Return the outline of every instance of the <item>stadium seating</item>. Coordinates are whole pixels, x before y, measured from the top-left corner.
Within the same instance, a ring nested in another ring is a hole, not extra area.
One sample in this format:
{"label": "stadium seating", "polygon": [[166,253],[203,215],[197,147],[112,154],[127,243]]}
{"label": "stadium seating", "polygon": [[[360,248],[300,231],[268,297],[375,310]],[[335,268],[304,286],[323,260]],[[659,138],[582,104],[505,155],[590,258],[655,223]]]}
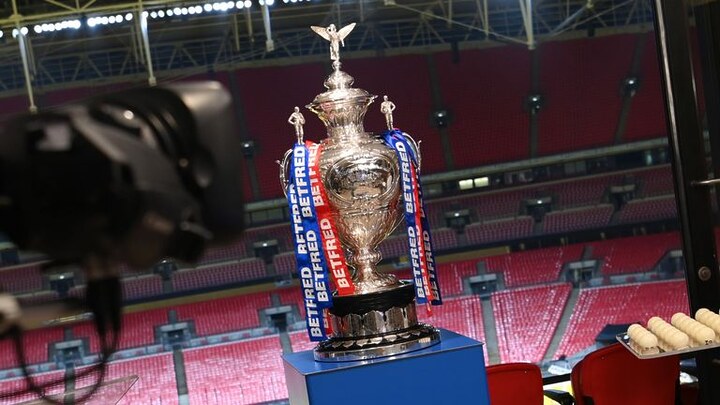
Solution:
{"label": "stadium seating", "polygon": [[[233,72],[239,88],[242,107],[247,118],[247,135],[255,142],[256,155],[252,162],[245,163],[255,165],[260,191],[259,199],[265,199],[282,197],[282,192],[278,177],[278,166],[274,161],[281,158],[286,150],[291,148],[295,139],[294,131],[286,121],[294,106],[303,106],[311,102],[314,96],[322,91],[321,84],[327,75],[322,64],[315,63],[301,65],[244,69]],[[307,139],[318,141],[325,137],[325,131],[319,119],[312,117],[310,112],[305,112],[306,116],[305,132]],[[257,97],[257,95],[267,93],[267,83],[272,83],[275,88],[282,89],[283,102],[279,103],[275,97]],[[246,201],[253,198],[249,195]]]}
{"label": "stadium seating", "polygon": [[303,351],[310,350],[314,349],[318,342],[313,342],[309,340],[308,333],[304,330],[299,331],[291,332],[290,331],[289,336],[293,352],[298,352]]}
{"label": "stadium seating", "polygon": [[271,307],[270,293],[253,293],[251,294],[215,299],[189,304],[183,304],[175,307],[179,321],[194,321],[197,334],[201,336],[257,327],[260,325],[258,310]]}
{"label": "stadium seating", "polygon": [[528,216],[521,216],[516,218],[492,220],[468,225],[465,229],[466,236],[469,244],[474,245],[493,242],[514,240],[531,236],[533,232],[534,221],[532,217]]}
{"label": "stadium seating", "polygon": [[[531,88],[530,77],[530,53],[523,49],[512,47],[500,47],[480,50],[469,50],[462,52],[462,63],[454,63],[451,51],[433,55],[445,107],[453,114],[447,130],[451,141],[453,160],[457,169],[499,162],[504,162],[523,159],[529,157],[529,115],[524,110],[523,101]],[[467,78],[492,78],[492,80],[456,80],[460,77]]]}
{"label": "stadium seating", "polygon": [[[425,55],[399,55],[390,57],[380,63],[377,58],[354,59],[343,62],[343,69],[356,79],[354,86],[365,90],[382,98],[386,94],[397,107],[393,113],[395,126],[409,133],[417,140],[422,142],[422,160],[421,169],[424,174],[433,173],[446,170],[439,133],[431,126],[430,115],[433,110],[430,83],[430,76]],[[386,124],[383,116],[380,112],[379,102],[370,105],[364,121],[366,131],[380,133],[385,130]],[[306,95],[306,99],[313,97],[320,92],[316,90]],[[392,64],[393,69],[384,69],[384,67]],[[319,133],[317,140],[322,139]],[[313,116],[310,120],[317,120]]]}
{"label": "stadium seating", "polygon": [[275,275],[291,275],[295,274],[296,270],[296,260],[294,252],[287,252],[278,254],[273,257],[273,263],[275,270]]}
{"label": "stadium seating", "polygon": [[654,221],[672,219],[677,217],[677,210],[675,197],[672,195],[667,196],[660,196],[634,200],[629,201],[622,209],[619,214],[617,219],[618,223],[637,223]]}
{"label": "stadium seating", "polygon": [[284,378],[282,361],[280,356],[282,352],[278,335],[262,338],[194,349],[183,349],[190,403],[210,405],[239,404],[251,404],[287,398],[288,394]]}
{"label": "stadium seating", "polygon": [[660,234],[594,242],[590,244],[593,250],[592,257],[602,260],[601,272],[605,275],[644,272],[651,271],[667,251],[681,248],[678,233],[665,233]]}
{"label": "stadium seating", "polygon": [[659,316],[668,320],[675,312],[688,312],[688,301],[684,281],[666,281],[647,283],[585,289],[581,291],[555,357],[562,355],[571,355],[593,344],[596,336],[605,325],[640,322],[645,323],[651,316]]}
{"label": "stadium seating", "polygon": [[378,250],[381,254],[383,259],[395,258],[408,255],[408,241],[407,236],[401,235],[391,236],[386,239],[382,241],[378,247]]}
{"label": "stadium seating", "polygon": [[647,33],[639,77],[640,81],[640,87],[632,100],[623,141],[628,142],[666,136],[667,132],[661,80],[655,41],[654,33]]}
{"label": "stadium seating", "polygon": [[[122,331],[119,342],[119,349],[124,349],[138,347],[148,345],[155,343],[155,327],[168,323],[167,308],[158,309],[127,313],[123,314],[122,322]],[[91,322],[84,322],[72,327],[73,335],[76,338],[87,338],[89,342],[89,348],[91,353],[100,353],[100,342],[94,326]]]}
{"label": "stadium seating", "polygon": [[304,301],[301,290],[299,286],[290,287],[278,289],[271,293],[278,295],[280,300],[280,303],[284,305],[294,305],[298,308],[299,314],[303,317],[305,316],[305,312]]}
{"label": "stadium seating", "polygon": [[610,145],[612,144],[622,103],[620,87],[631,65],[635,42],[633,35],[619,35],[605,38],[586,38],[569,41],[546,43],[540,55],[540,93],[543,97],[543,106],[538,115],[538,152],[542,155],[546,155]]}
{"label": "stadium seating", "polygon": [[[458,247],[457,234],[455,230],[448,228],[438,228],[432,230],[432,239],[434,251],[437,252]],[[405,239],[407,241],[406,236]]]}
{"label": "stadium seating", "polygon": [[0,289],[6,291],[15,293],[30,292],[40,290],[43,285],[42,275],[40,271],[40,265],[36,263],[34,264],[29,264],[0,268]]}
{"label": "stadium seating", "polygon": [[663,166],[637,171],[633,173],[633,177],[639,182],[639,195],[645,197],[666,196],[674,193],[674,186],[672,172],[670,166],[664,164]]}
{"label": "stadium seating", "polygon": [[433,326],[450,330],[480,341],[485,341],[484,332],[481,301],[478,296],[463,296],[447,298],[443,300],[443,305],[439,306],[433,306],[430,313],[422,306],[418,306],[418,317],[421,322],[432,324]]}
{"label": "stadium seating", "polygon": [[[7,393],[27,389],[28,387],[24,379],[25,378],[12,378],[14,379],[0,380],[0,393]],[[52,371],[42,373],[32,374],[32,378],[36,385],[42,385],[64,378],[64,371]],[[27,393],[16,396],[11,399],[6,399],[0,400],[0,404],[5,405],[16,404],[22,402],[34,400],[39,398],[35,393]],[[54,394],[63,392],[64,388],[63,384],[53,386],[46,391],[46,394]]]}
{"label": "stadium seating", "polygon": [[599,206],[571,209],[551,212],[546,215],[543,220],[543,232],[550,234],[600,228],[606,226],[609,222],[614,210],[613,206],[608,204],[598,205]]}
{"label": "stadium seating", "polygon": [[563,247],[549,248],[512,253],[484,258],[488,272],[503,273],[506,287],[515,287],[525,285],[554,282],[558,281],[562,267],[565,263],[579,260],[583,250],[584,246],[579,244]]}
{"label": "stadium seating", "polygon": [[203,264],[233,260],[243,259],[248,257],[245,239],[241,240],[225,246],[213,247],[206,250],[198,262]]}
{"label": "stadium seating", "polygon": [[441,287],[443,296],[447,297],[464,294],[463,283],[464,279],[469,277],[478,273],[477,264],[477,260],[468,260],[464,261],[459,261],[448,263],[443,263],[436,266],[439,280]]}
{"label": "stadium seating", "polygon": [[[278,242],[278,249],[280,252],[292,250],[293,246],[290,224],[285,221],[280,224],[254,228],[248,229],[245,233],[244,238],[251,244],[254,242],[276,239]],[[254,252],[249,252],[250,256],[254,255]]]}
{"label": "stadium seating", "polygon": [[229,284],[267,277],[265,264],[260,258],[252,258],[239,261],[228,262],[190,269],[180,270],[172,274],[172,286],[175,291],[184,291]]}
{"label": "stadium seating", "polygon": [[491,298],[495,320],[501,362],[538,362],[542,360],[547,350],[558,324],[571,290],[571,284],[556,284],[502,291],[494,293]]}
{"label": "stadium seating", "polygon": [[156,296],[161,295],[163,292],[162,278],[158,275],[144,275],[142,276],[122,278],[122,289],[123,299],[130,300]]}
{"label": "stadium seating", "polygon": [[[179,403],[173,358],[171,354],[166,353],[157,355],[139,357],[110,362],[106,372],[105,381],[121,379],[128,377],[136,376],[137,380],[130,388],[119,403],[119,405],[147,404],[154,405],[177,404]],[[81,388],[94,384],[96,375],[92,374],[76,380],[76,387]]]}

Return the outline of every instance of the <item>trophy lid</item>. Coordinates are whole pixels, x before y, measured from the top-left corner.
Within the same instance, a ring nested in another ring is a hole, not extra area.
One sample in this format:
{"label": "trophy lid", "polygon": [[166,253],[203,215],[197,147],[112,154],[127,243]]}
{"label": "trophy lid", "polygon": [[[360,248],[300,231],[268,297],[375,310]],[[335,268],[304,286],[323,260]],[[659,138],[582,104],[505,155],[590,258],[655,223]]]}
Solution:
{"label": "trophy lid", "polygon": [[376,97],[362,89],[352,87],[355,79],[341,69],[339,46],[354,27],[356,23],[352,23],[336,31],[333,24],[326,28],[312,26],[314,31],[330,42],[330,57],[332,61],[333,71],[323,83],[327,91],[317,95],[311,104],[305,106],[316,114],[324,123],[328,131],[328,137],[351,137],[364,133],[362,122],[368,107]]}

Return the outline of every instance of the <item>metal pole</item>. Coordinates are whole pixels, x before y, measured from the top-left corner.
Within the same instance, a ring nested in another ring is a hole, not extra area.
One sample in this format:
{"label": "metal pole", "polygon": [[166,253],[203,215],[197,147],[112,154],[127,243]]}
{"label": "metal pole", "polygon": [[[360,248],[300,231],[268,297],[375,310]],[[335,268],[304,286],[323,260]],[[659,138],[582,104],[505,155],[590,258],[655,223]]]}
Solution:
{"label": "metal pole", "polygon": [[27,50],[27,44],[25,36],[21,30],[21,28],[18,24],[16,27],[17,32],[17,36],[21,58],[23,67],[23,71],[25,80],[26,89],[29,101],[29,110],[32,114],[37,113],[38,109],[35,103],[32,85]]}
{"label": "metal pole", "polygon": [[[705,114],[709,136],[711,157],[715,180],[720,182],[720,43],[718,39],[720,35],[720,2],[710,2],[694,7],[694,12],[700,48],[705,104],[706,109]],[[720,204],[720,193],[715,192],[715,197]]]}
{"label": "metal pole", "polygon": [[[678,212],[681,228],[689,300],[692,315],[701,307],[715,309],[720,308],[720,274],[716,255],[709,190],[707,186],[692,184],[706,179],[704,142],[698,113],[692,65],[687,0],[654,0],[655,14],[655,30],[666,105],[668,133],[671,152]],[[720,372],[714,352],[704,351],[696,356],[700,386],[700,403],[704,405],[720,405]]]}
{"label": "metal pole", "polygon": [[137,22],[142,38],[143,45],[148,73],[148,84],[151,86],[155,86],[157,84],[157,80],[154,74],[151,52],[149,43],[148,30],[147,16],[144,14],[142,4],[139,4],[139,7],[136,18],[138,22]]}
{"label": "metal pole", "polygon": [[271,25],[270,18],[269,9],[266,3],[264,3],[261,8],[262,10],[262,14],[264,27],[266,38],[266,51],[271,53],[274,49],[274,42],[272,38]]}

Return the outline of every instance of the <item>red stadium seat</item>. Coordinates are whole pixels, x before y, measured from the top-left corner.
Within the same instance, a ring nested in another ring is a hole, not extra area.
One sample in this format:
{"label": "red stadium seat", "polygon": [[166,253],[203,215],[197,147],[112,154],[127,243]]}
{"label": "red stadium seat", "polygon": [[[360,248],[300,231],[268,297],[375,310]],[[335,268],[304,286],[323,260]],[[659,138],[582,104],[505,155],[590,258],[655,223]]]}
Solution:
{"label": "red stadium seat", "polygon": [[572,386],[577,405],[613,405],[617,404],[630,405],[675,405],[675,393],[676,383],[679,377],[679,358],[675,356],[640,360],[619,344],[614,344],[591,353],[575,366],[572,372]]}
{"label": "red stadium seat", "polygon": [[543,382],[540,369],[537,365],[529,363],[507,363],[491,366],[486,368],[489,392],[492,405],[514,405],[521,404],[525,405],[544,404],[544,395],[547,395],[556,401],[562,404],[572,404],[572,399],[570,394],[551,391],[543,392]]}
{"label": "red stadium seat", "polygon": [[541,373],[540,369],[537,365],[529,363],[509,363],[491,366],[486,368],[490,398],[492,405],[510,405],[523,404],[530,405],[543,403],[543,386]]}

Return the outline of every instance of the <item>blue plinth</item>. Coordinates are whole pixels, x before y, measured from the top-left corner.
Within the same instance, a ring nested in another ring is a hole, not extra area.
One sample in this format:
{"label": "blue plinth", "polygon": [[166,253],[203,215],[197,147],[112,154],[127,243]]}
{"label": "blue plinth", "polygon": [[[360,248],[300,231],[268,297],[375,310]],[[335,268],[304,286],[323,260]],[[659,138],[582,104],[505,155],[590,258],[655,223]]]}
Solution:
{"label": "blue plinth", "polygon": [[441,329],[441,342],[434,346],[414,352],[385,358],[364,361],[328,363],[314,361],[312,350],[289,354],[283,356],[287,386],[291,405],[311,404],[316,405],[349,405],[410,404],[414,405],[463,404],[489,405],[489,401],[483,353],[483,344],[453,332]]}

